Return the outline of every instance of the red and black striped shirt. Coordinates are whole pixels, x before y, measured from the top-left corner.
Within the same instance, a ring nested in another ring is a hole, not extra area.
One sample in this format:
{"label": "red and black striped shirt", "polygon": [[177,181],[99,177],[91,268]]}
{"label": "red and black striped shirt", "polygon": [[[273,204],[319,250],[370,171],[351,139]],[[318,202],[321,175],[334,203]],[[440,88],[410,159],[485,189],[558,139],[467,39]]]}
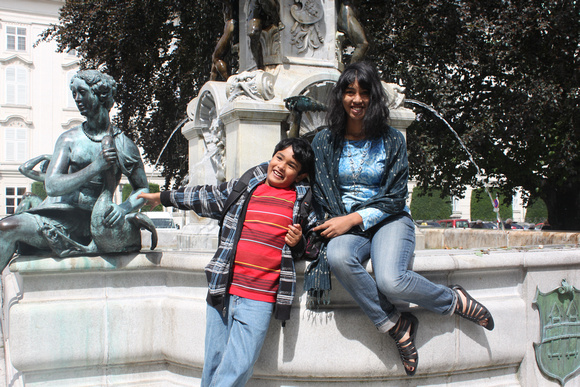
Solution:
{"label": "red and black striped shirt", "polygon": [[262,184],[257,187],[249,201],[241,235],[236,250],[233,279],[229,290],[230,294],[254,300],[269,302],[275,302],[278,288],[280,274],[282,250],[285,244],[284,238],[288,231],[288,226],[292,224],[293,209],[296,196],[295,188],[277,188]]}

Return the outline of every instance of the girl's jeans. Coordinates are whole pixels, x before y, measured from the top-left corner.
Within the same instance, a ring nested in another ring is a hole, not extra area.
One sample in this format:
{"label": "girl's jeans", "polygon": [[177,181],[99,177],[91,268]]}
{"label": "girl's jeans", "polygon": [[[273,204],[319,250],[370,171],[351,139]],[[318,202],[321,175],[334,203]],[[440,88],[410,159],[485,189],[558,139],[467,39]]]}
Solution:
{"label": "girl's jeans", "polygon": [[[394,216],[379,228],[371,238],[359,235],[347,234],[331,239],[327,248],[327,255],[332,272],[381,332],[386,332],[395,325],[400,315],[390,300],[396,299],[413,303],[439,314],[452,314],[455,308],[457,296],[453,290],[446,286],[435,284],[418,274],[408,269],[415,248],[415,230],[413,221],[408,216]],[[369,274],[363,265],[370,257],[376,280]]]}

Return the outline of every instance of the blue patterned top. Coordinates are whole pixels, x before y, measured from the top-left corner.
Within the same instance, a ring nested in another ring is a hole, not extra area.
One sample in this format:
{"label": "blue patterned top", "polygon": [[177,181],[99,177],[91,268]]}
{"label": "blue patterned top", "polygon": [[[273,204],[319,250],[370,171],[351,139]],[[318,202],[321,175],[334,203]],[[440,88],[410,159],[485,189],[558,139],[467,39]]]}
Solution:
{"label": "blue patterned top", "polygon": [[[383,139],[376,139],[374,140],[361,140],[355,141],[345,140],[342,151],[339,163],[338,174],[339,179],[338,184],[341,196],[346,210],[350,212],[353,205],[357,203],[362,203],[366,201],[379,193],[381,187],[381,183],[385,170],[385,160],[386,156]],[[356,211],[363,218],[363,224],[362,229],[366,230],[375,225],[384,219],[389,215],[376,208],[366,208]]]}
{"label": "blue patterned top", "polygon": [[[315,168],[315,178],[313,182],[314,203],[318,217],[321,220],[345,215],[354,210],[363,216],[363,224],[358,229],[371,227],[389,215],[399,214],[403,211],[409,212],[406,203],[408,192],[408,164],[405,138],[401,132],[389,126],[380,139],[373,141],[363,141],[355,148],[356,142],[348,142],[353,148],[345,147],[345,142],[342,136],[333,134],[329,129],[321,130],[315,137],[312,144],[316,159]],[[343,156],[343,152],[348,156],[349,149],[352,156],[356,158],[355,153],[359,155],[359,164],[354,159],[352,164]],[[365,151],[365,143],[370,143],[368,150],[369,156],[366,162],[360,162]],[[380,211],[380,217],[371,219],[373,213],[366,213],[367,209]],[[361,185],[353,183],[359,180],[352,178],[357,176],[362,179]],[[341,163],[343,172],[342,181],[339,170]],[[346,209],[345,196],[347,201],[350,211]],[[383,169],[379,180],[379,168]],[[384,161],[377,162],[378,156]],[[356,228],[350,232],[357,233]],[[354,175],[349,178],[348,174]]]}

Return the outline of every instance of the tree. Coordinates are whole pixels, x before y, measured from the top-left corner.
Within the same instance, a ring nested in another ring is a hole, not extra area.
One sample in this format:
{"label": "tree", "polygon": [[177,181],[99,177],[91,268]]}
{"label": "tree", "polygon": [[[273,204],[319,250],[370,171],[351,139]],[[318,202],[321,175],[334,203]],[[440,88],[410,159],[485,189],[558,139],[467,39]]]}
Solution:
{"label": "tree", "polygon": [[411,203],[410,206],[411,213],[414,219],[419,220],[429,220],[448,219],[452,214],[452,207],[450,197],[443,198],[438,190],[426,191],[418,187],[413,190]]}
{"label": "tree", "polygon": [[544,222],[547,218],[547,208],[544,202],[540,199],[531,205],[526,208],[526,214],[525,218],[526,222],[537,223]]}
{"label": "tree", "polygon": [[[212,51],[223,27],[221,12],[212,0],[187,1],[183,0],[67,0],[60,11],[59,24],[51,27],[42,35],[45,40],[56,39],[60,51],[76,50],[81,58],[81,68],[101,68],[115,78],[118,84],[116,124],[142,147],[145,159],[154,165],[162,148],[176,127],[186,116],[186,107],[209,77]],[[188,144],[180,133],[176,133],[159,160],[162,175],[166,177],[166,187],[173,178],[177,185],[188,173]]]}
{"label": "tree", "polygon": [[[444,196],[462,196],[467,185],[496,187],[507,203],[519,186],[530,203],[541,198],[546,204],[551,225],[559,229],[580,229],[580,127],[579,123],[580,77],[579,29],[580,7],[578,0],[402,0],[358,0],[359,16],[371,43],[367,58],[378,64],[385,80],[406,85],[407,96],[431,105],[450,123],[472,154],[482,173],[477,177],[478,171],[449,129],[426,111],[417,110],[419,119],[407,130],[411,174],[422,188],[439,188]],[[173,129],[185,115],[186,105],[208,78],[212,51],[224,25],[214,1],[158,0],[67,0],[62,10],[59,24],[46,32],[45,38],[56,38],[61,50],[77,49],[85,67],[104,66],[120,83],[118,124],[144,148],[146,158],[153,163]],[[178,135],[161,157],[162,173],[169,179],[181,180],[187,172],[187,145]]]}
{"label": "tree", "polygon": [[547,204],[550,225],[563,230],[580,229],[580,124],[579,120],[580,70],[580,6],[578,1],[502,0],[477,1],[411,0],[380,2],[368,0],[360,3],[360,14],[368,16],[363,22],[372,40],[368,58],[379,64],[386,80],[399,82],[407,87],[407,96],[434,106],[451,124],[473,155],[485,178],[476,179],[477,170],[448,128],[425,111],[418,110],[419,118],[408,130],[408,145],[412,177],[417,178],[420,186],[441,188],[443,195],[462,195],[467,184],[481,188],[484,181],[500,190],[505,200],[509,202],[517,187],[522,187],[531,202],[540,198]]}
{"label": "tree", "polygon": [[[471,220],[480,220],[497,222],[497,213],[495,212],[490,199],[486,191],[483,188],[472,191],[470,208],[471,210],[470,216]],[[500,218],[505,220],[505,219],[513,217],[513,209],[511,205],[504,202],[499,204]],[[495,199],[497,193],[492,191],[491,194]]]}

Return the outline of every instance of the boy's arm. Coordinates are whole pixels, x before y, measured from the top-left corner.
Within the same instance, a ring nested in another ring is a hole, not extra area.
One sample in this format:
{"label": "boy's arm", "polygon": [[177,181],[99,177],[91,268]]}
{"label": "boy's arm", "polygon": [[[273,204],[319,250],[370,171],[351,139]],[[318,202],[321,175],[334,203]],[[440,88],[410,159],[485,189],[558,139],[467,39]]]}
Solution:
{"label": "boy's arm", "polygon": [[203,185],[182,187],[177,190],[160,192],[160,201],[163,206],[172,206],[184,210],[192,210],[198,215],[204,217],[209,217],[215,219],[220,219],[226,199],[231,193],[236,180],[223,183],[217,186],[209,185]]}
{"label": "boy's arm", "polygon": [[152,209],[161,204],[160,195],[159,191],[156,193],[141,193],[136,197],[139,199],[145,199],[148,205],[150,205]]}

